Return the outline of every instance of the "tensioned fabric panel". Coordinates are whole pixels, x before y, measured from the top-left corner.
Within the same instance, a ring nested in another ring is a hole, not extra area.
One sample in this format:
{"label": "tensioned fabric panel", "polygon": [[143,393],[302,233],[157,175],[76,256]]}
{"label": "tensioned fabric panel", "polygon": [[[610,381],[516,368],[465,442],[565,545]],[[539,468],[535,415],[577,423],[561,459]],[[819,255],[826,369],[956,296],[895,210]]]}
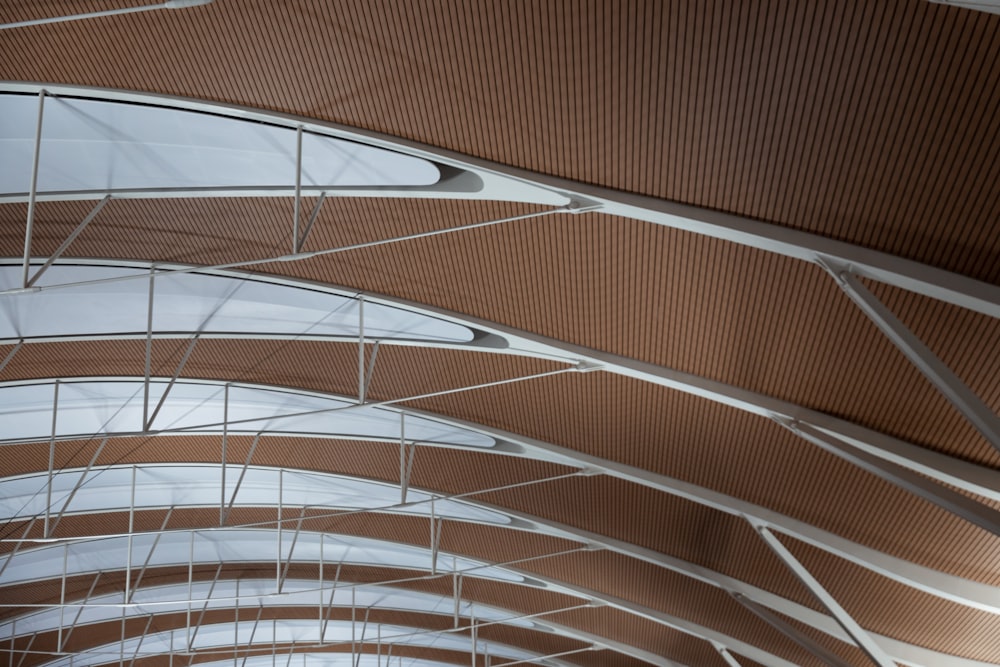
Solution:
{"label": "tensioned fabric panel", "polygon": [[[583,4],[421,3],[402,9],[357,1],[317,7],[309,3],[277,6],[261,2],[219,3],[185,12],[159,12],[6,32],[0,78],[51,81],[174,94],[296,113],[375,130],[542,172],[724,210],[823,233],[987,279],[997,279],[999,193],[992,187],[1000,170],[997,68],[989,67],[1000,51],[998,18],[989,14],[906,0],[818,7],[752,2],[738,5],[635,2],[619,6],[592,0]],[[81,11],[78,4],[66,2],[35,9],[7,7],[2,20]],[[469,39],[436,39],[457,29]]]}

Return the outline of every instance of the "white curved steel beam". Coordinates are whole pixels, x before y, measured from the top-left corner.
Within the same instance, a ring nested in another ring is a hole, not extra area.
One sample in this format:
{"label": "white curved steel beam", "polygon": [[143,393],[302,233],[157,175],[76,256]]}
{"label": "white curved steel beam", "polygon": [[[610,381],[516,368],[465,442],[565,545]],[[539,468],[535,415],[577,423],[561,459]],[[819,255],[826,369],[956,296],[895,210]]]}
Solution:
{"label": "white curved steel beam", "polygon": [[[249,108],[175,97],[87,87],[2,81],[0,91],[38,95],[43,89],[50,95],[98,99],[185,109],[304,129],[431,160],[459,171],[461,183],[435,188],[404,190],[396,188],[363,188],[338,190],[338,196],[435,197],[524,201],[561,206],[574,201],[584,205],[597,205],[606,213],[663,225],[814,263],[825,257],[850,266],[855,274],[996,317],[1000,317],[1000,287],[900,257],[783,226],[655,198],[621,192],[503,165],[396,137],[329,122]],[[211,191],[212,196],[259,194],[294,195],[294,187],[271,191]],[[184,191],[160,192],[167,196],[201,196],[207,192]],[[99,199],[109,193],[95,192],[68,196],[76,198]],[[155,193],[146,191],[119,195],[147,197]],[[26,200],[26,194],[0,199],[8,201]]]}

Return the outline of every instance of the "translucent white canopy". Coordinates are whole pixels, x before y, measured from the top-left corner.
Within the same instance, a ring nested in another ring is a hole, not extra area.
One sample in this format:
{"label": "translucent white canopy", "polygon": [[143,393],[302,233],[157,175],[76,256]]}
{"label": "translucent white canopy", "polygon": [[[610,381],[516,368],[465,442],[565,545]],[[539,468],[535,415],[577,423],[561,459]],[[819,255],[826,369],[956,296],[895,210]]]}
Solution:
{"label": "translucent white canopy", "polygon": [[[236,624],[207,624],[199,627],[197,633],[191,633],[190,648],[195,650],[230,649],[235,645],[244,646],[256,644],[270,645],[274,643],[316,644],[320,642],[338,644],[364,640],[374,642],[380,635],[383,644],[395,644],[433,648],[471,653],[473,645],[470,637],[454,633],[433,633],[421,628],[406,626],[370,623],[366,626],[348,621],[329,621],[321,638],[318,620],[286,620],[264,622],[242,621]],[[175,630],[151,633],[104,645],[75,655],[62,657],[42,664],[52,667],[87,667],[116,660],[120,655],[141,657],[169,653],[188,649],[189,633],[187,627]],[[522,660],[538,657],[537,653],[506,645],[481,640],[476,643],[477,652],[482,653],[488,650],[491,656],[515,660]]]}
{"label": "translucent white canopy", "polygon": [[[154,281],[153,333],[196,332],[291,337],[359,337],[359,299],[318,289],[232,275],[211,275],[195,273],[160,274]],[[26,339],[61,336],[117,335],[145,335],[148,325],[149,269],[111,266],[54,264],[40,277],[37,286],[55,285],[138,276],[133,279],[4,296],[0,312],[0,339]],[[464,343],[475,338],[470,328],[420,313],[365,300],[364,309],[364,334],[367,339],[401,339],[447,343]],[[0,265],[0,291],[21,287],[22,265]]]}
{"label": "translucent white canopy", "polygon": [[[428,571],[432,569],[431,549],[359,537],[302,531],[296,536],[294,530],[282,530],[280,552],[277,531],[260,529],[215,529],[211,531],[179,531],[160,533],[139,533],[132,537],[131,561],[136,569],[148,561],[148,567],[187,566],[193,549],[195,564],[282,562],[319,564],[321,555],[324,562],[381,566]],[[20,550],[11,560],[10,554],[0,557],[0,569],[10,560],[0,578],[0,586],[61,577],[65,568],[68,576],[125,569],[129,561],[129,539],[125,536],[84,539]],[[466,572],[468,576],[512,582],[526,582],[525,578],[513,572],[460,556],[440,553],[437,562],[441,570]]]}
{"label": "translucent white canopy", "polygon": [[[38,178],[38,193],[162,189],[256,189],[294,186],[296,171],[296,131],[292,128],[193,111],[147,105],[57,97],[45,99]],[[439,169],[428,160],[304,131],[302,139],[302,187],[389,186],[429,186],[441,179]],[[29,192],[39,101],[37,96],[0,93],[0,194]]]}
{"label": "translucent white canopy", "polygon": [[[323,473],[252,466],[246,468],[233,506],[276,506],[279,498],[284,506],[317,509],[369,509],[394,507],[401,501],[398,485]],[[222,465],[190,464],[160,464],[135,466],[135,507],[139,509],[219,506]],[[67,513],[128,510],[132,494],[133,467],[129,466],[92,468],[70,501],[71,492],[84,476],[84,470],[77,469],[60,471],[53,475],[50,512],[59,514],[70,500]],[[0,479],[0,521],[44,515],[47,496],[48,474],[41,473]],[[511,522],[505,515],[456,500],[436,499],[434,505],[435,515],[445,518],[483,523],[506,524]],[[430,514],[430,494],[411,488],[407,497],[408,505],[387,510],[396,513],[426,516]],[[227,466],[224,495],[228,502],[232,499],[243,466]]]}
{"label": "translucent white canopy", "polygon": [[[59,608],[50,608],[0,623],[0,637],[23,636],[57,629],[69,613],[78,626],[121,619],[123,614],[127,617],[137,617],[155,613],[163,614],[188,610],[188,600],[195,600],[196,609],[232,609],[239,597],[239,607],[324,607],[352,607],[352,602],[360,609],[374,607],[391,610],[450,615],[454,613],[454,597],[374,585],[361,585],[351,592],[349,583],[341,582],[342,590],[317,589],[317,580],[286,579],[280,596],[274,596],[274,579],[241,579],[210,582],[194,582],[189,590],[187,583],[137,589],[133,597],[133,605],[120,608],[121,594],[113,594],[90,597],[87,605],[65,611]],[[468,602],[462,599],[458,613],[463,617],[474,616],[480,622],[498,622],[522,628],[539,628],[530,620],[514,618],[511,611]]]}
{"label": "translucent white canopy", "polygon": [[[358,405],[346,400],[289,390],[232,384],[229,389],[229,433],[253,434],[264,431],[270,434],[307,435],[361,439],[399,440],[401,414],[393,409]],[[55,433],[58,438],[86,438],[115,433],[132,433],[142,431],[143,409],[143,383],[141,379],[128,378],[119,380],[68,380],[60,382]],[[156,430],[179,430],[183,433],[221,433],[225,406],[225,385],[215,382],[178,381],[171,390],[153,425]],[[53,381],[0,384],[0,422],[3,426],[2,439],[12,441],[50,438],[52,434],[52,413],[55,394]],[[422,417],[407,415],[404,420],[406,441],[482,448],[494,446],[495,441],[486,435]],[[150,412],[159,401],[168,383],[158,379],[150,385]],[[303,412],[314,413],[293,417],[282,417]]]}

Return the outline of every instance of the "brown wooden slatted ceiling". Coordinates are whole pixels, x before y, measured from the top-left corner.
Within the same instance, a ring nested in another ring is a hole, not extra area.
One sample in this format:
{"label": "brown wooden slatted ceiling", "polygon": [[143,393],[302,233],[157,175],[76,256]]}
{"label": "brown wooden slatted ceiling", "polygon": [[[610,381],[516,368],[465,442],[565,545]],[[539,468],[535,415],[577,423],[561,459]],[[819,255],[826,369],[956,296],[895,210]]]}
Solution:
{"label": "brown wooden slatted ceiling", "polygon": [[[744,215],[885,251],[994,283],[1000,277],[1000,17],[912,0],[866,3],[573,2],[269,2],[216,0],[211,6],[0,32],[0,78],[115,87],[243,104],[366,128],[545,173]],[[704,376],[829,413],[986,467],[1000,468],[1000,457],[917,373],[815,267],[720,241],[599,214],[551,218],[256,270],[327,282],[409,299]],[[1000,582],[996,539],[798,441],[768,421],[634,380],[594,373],[566,376],[417,402],[414,406],[524,434],[706,486],[771,508],[907,560],[990,584]],[[815,607],[741,520],[618,480],[593,477],[491,494],[487,500],[684,557]],[[257,199],[113,201],[72,248],[72,256],[211,263],[284,254],[289,244],[290,201]],[[1000,661],[998,617],[918,593],[807,546],[786,540],[864,625],[897,638],[980,660]],[[536,571],[598,583],[609,591],[722,629],[803,665],[816,661],[714,589],[621,556],[588,552],[531,564]],[[253,381],[351,393],[351,346],[324,343],[204,340],[184,373],[192,377]],[[1000,408],[1000,322],[874,284],[871,288],[996,411]],[[510,215],[536,208],[515,204],[334,199],[327,201],[307,250]],[[393,397],[551,368],[550,363],[463,352],[393,350],[382,351],[372,395]],[[27,345],[0,376],[0,380],[58,375],[141,374],[142,341]],[[578,624],[695,665],[723,664],[709,645],[609,609],[580,611]],[[414,482],[437,488],[474,488],[485,472],[510,481],[551,474],[555,466],[509,459],[479,471],[479,454],[421,451]],[[392,479],[397,461],[387,445],[295,439],[302,466]],[[154,455],[142,440],[112,443],[106,456],[128,461],[212,459],[219,443],[213,439],[172,438]],[[39,205],[35,254],[50,253],[92,206],[90,202]],[[110,3],[57,3],[0,6],[0,21],[107,8]],[[19,257],[25,205],[0,204],[0,254]],[[425,536],[418,519],[347,519],[354,530]],[[0,449],[3,464],[44,470],[44,444]],[[491,529],[466,526],[446,536],[457,549],[482,551]],[[155,342],[155,372],[169,373],[180,354],[180,341]],[[865,664],[859,652],[810,628],[800,628],[853,664]],[[579,664],[635,665],[632,659],[603,651],[573,658]],[[259,459],[278,462],[288,439],[267,439]],[[117,517],[65,521],[104,531]],[[512,552],[545,540],[533,535],[506,547]],[[246,452],[247,439],[234,437],[234,453]],[[83,457],[94,442],[73,447]]]}

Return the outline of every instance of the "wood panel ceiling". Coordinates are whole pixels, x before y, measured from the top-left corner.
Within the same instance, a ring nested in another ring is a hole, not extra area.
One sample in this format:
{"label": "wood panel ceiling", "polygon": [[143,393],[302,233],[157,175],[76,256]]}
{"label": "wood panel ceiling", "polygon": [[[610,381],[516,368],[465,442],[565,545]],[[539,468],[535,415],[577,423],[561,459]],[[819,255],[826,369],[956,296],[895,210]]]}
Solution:
{"label": "wood panel ceiling", "polygon": [[[684,2],[417,2],[216,0],[207,5],[0,31],[0,80],[117,89],[237,105],[356,127],[548,176],[700,207],[867,248],[995,286],[1000,277],[1000,16],[913,0],[876,3]],[[821,665],[824,649],[849,666],[870,661],[733,507],[759,508],[830,537],[826,547],[785,534],[779,538],[899,664],[1000,665],[1000,537],[812,445],[766,417],[621,373],[565,374],[403,402],[398,407],[477,425],[629,470],[512,487],[574,471],[570,464],[435,447],[418,448],[412,484],[445,495],[509,486],[473,499],[579,536],[448,521],[440,548],[494,563],[558,554],[518,563],[519,571],[615,602],[552,615],[555,633],[494,625],[479,636],[550,655],[604,641],[601,649],[551,658],[572,665]],[[996,483],[1000,454],[840,290],[820,266],[709,236],[600,212],[552,216],[310,259],[257,264],[248,271],[382,295],[679,372],[798,406],[898,440]],[[287,197],[184,197],[112,200],[63,257],[74,259],[213,265],[286,254],[293,200]],[[201,339],[181,372],[182,379],[268,385],[350,396],[357,390],[357,343],[223,338]],[[535,212],[545,207],[510,202],[332,196],[324,203],[304,250],[317,250]],[[1000,408],[1000,320],[872,280],[865,284],[996,414]],[[564,369],[566,363],[505,353],[385,344],[379,351],[369,398],[391,400]],[[145,337],[0,343],[0,383],[66,378],[144,376]],[[242,462],[253,446],[255,465],[326,472],[399,483],[398,442],[232,435],[228,461]],[[219,436],[146,434],[112,439],[93,461],[98,466],[219,461]],[[428,546],[427,517],[368,513],[305,519],[307,529]],[[528,615],[580,600],[566,592],[469,579],[464,598]],[[92,208],[93,201],[41,201],[34,210],[33,253],[49,256]],[[59,578],[0,588],[0,622],[61,599]],[[86,12],[143,3],[54,1],[0,6],[0,23]],[[0,468],[6,478],[48,470],[49,441],[0,446]],[[59,539],[128,531],[129,515],[116,510],[65,517]],[[775,612],[793,631],[781,632],[734,600],[726,580],[790,604]],[[28,205],[1,203],[0,257],[21,258]],[[0,648],[28,667],[54,660],[52,633],[7,640],[0,634]],[[125,633],[141,635],[144,622],[97,624],[66,649],[83,655]],[[83,468],[101,445],[98,437],[58,443],[53,468]],[[187,342],[153,336],[150,374],[169,378]],[[172,530],[209,530],[218,521],[216,508],[179,508],[169,519]],[[20,535],[38,537],[40,528],[22,517],[4,527],[0,553],[11,554]],[[379,582],[423,574],[345,565],[350,581]],[[663,478],[729,499],[729,509],[655,486]],[[274,507],[237,507],[230,523],[276,525]],[[146,586],[189,581],[186,565],[151,569]],[[225,578],[272,576],[274,564],[223,564]],[[407,656],[467,665],[469,654],[411,647]],[[136,513],[137,531],[156,531],[166,514],[160,507]],[[450,596],[450,578],[396,584]],[[184,627],[188,619],[149,610],[150,628]],[[432,614],[402,614],[414,626],[439,628],[451,621]],[[92,579],[70,576],[67,600],[83,599]],[[99,592],[120,591],[125,575],[110,571]],[[173,658],[137,657],[139,667],[167,667]],[[960,491],[983,508],[1000,510],[1000,501]],[[198,565],[191,579],[211,582],[216,567]],[[606,541],[604,548],[561,553],[591,539]],[[316,568],[296,562],[295,575],[315,580]],[[871,552],[905,569],[880,571]],[[830,546],[839,539],[857,550],[854,559]],[[381,611],[380,623],[400,622],[400,612]],[[300,611],[278,608],[267,613],[291,619]]]}

